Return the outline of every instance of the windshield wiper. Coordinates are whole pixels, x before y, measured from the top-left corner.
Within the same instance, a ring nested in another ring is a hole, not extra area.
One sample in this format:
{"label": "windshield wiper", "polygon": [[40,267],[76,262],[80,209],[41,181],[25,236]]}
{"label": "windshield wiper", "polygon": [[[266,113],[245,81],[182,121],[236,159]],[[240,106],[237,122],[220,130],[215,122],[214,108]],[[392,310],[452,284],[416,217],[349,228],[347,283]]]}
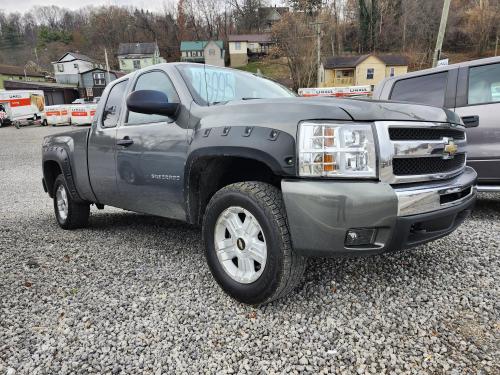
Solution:
{"label": "windshield wiper", "polygon": [[252,100],[257,99],[261,99],[263,98],[255,97],[242,97],[241,100]]}

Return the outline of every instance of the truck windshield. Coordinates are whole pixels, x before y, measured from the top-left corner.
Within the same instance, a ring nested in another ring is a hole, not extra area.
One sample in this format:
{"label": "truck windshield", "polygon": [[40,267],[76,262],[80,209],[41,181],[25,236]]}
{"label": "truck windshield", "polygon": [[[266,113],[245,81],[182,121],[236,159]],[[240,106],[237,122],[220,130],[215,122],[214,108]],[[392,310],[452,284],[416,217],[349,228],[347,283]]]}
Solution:
{"label": "truck windshield", "polygon": [[201,65],[185,65],[177,66],[194,99],[199,105],[208,105],[219,104],[237,100],[263,99],[291,97],[296,96],[294,93],[278,83],[266,78],[245,72],[231,69],[227,69]]}

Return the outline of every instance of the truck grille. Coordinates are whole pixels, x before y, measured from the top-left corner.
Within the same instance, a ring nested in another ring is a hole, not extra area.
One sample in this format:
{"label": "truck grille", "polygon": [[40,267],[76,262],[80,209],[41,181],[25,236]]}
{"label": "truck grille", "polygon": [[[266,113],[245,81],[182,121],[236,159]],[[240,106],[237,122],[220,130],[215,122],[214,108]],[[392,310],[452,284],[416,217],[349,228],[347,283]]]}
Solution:
{"label": "truck grille", "polygon": [[389,128],[389,135],[391,140],[439,140],[445,137],[452,138],[457,140],[461,140],[465,139],[465,132],[455,129],[426,128]]}
{"label": "truck grille", "polygon": [[451,172],[458,170],[463,167],[465,160],[465,154],[457,154],[453,159],[444,159],[437,157],[413,158],[397,158],[393,160],[393,173],[397,176],[420,175]]}
{"label": "truck grille", "polygon": [[421,122],[381,121],[375,123],[379,140],[379,176],[382,181],[392,184],[398,184],[431,181],[450,178],[464,171],[466,160],[465,148],[466,142],[465,127],[444,123]]}

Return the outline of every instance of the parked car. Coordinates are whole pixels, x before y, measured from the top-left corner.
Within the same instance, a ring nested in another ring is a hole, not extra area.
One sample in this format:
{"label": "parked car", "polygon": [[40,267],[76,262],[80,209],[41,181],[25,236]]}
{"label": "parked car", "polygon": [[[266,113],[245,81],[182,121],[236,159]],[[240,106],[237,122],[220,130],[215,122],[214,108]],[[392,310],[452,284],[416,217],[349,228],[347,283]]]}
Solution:
{"label": "parked car", "polygon": [[[447,235],[460,225],[473,207],[476,193],[476,172],[465,165],[465,128],[455,112],[430,106],[345,99],[299,97],[273,81],[242,71],[189,63],[156,64],[113,81],[104,91],[91,127],[46,137],[43,142],[43,187],[53,200],[56,220],[64,230],[87,225],[91,203],[102,209],[106,205],[176,219],[201,226],[207,262],[215,279],[228,294],[244,303],[262,304],[285,295],[300,281],[308,256],[366,255],[412,247]],[[453,139],[443,141],[441,135],[453,135]]]}
{"label": "parked car", "polygon": [[395,77],[387,78],[376,86],[373,97],[377,99],[406,101],[446,107],[456,112],[470,128],[467,131],[467,164],[474,168],[478,173],[479,191],[500,191],[500,57],[494,57],[434,68],[406,74]]}
{"label": "parked car", "polygon": [[101,97],[95,97],[91,100],[88,100],[84,98],[78,98],[74,100],[71,104],[97,104],[99,101]]}

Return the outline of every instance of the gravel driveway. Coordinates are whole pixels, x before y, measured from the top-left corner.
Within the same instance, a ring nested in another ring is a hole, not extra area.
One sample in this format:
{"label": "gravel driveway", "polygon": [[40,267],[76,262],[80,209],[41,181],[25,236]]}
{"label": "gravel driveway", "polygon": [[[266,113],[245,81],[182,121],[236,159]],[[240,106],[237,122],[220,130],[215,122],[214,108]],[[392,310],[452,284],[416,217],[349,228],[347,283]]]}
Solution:
{"label": "gravel driveway", "polygon": [[209,272],[202,253],[199,229],[178,222],[107,208],[103,211],[91,210],[90,226],[84,230],[62,231],[57,225],[52,213],[52,202],[42,190],[40,158],[42,136],[71,128],[0,128],[0,374],[65,374],[108,373],[112,374],[281,373],[363,373],[500,374],[500,318],[500,195],[482,195],[473,216],[449,237],[412,250],[387,255],[354,259],[311,259],[302,285],[288,297],[261,308],[246,307],[228,298],[218,287]]}

